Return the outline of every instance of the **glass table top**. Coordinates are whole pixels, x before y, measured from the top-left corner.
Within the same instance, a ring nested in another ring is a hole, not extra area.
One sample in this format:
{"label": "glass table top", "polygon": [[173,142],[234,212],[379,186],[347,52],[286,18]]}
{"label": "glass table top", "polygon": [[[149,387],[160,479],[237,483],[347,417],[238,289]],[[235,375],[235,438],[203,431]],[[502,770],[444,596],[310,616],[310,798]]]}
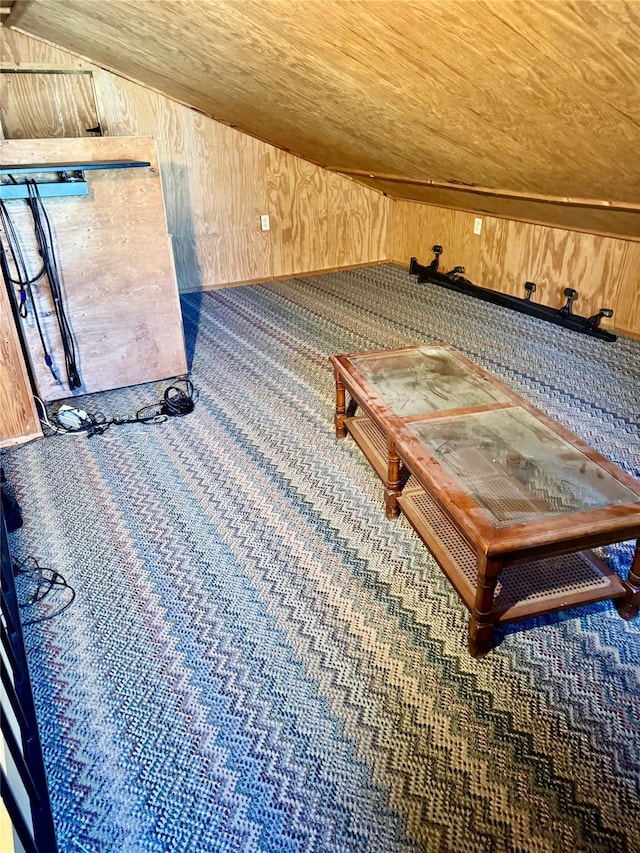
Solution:
{"label": "glass table top", "polygon": [[485,379],[475,373],[447,349],[437,346],[424,346],[405,351],[350,356],[350,360],[368,384],[396,415],[402,418],[454,409],[509,402],[509,398]]}
{"label": "glass table top", "polygon": [[496,528],[621,504],[640,503],[640,497],[602,469],[594,462],[521,407],[512,407],[406,424],[407,428],[483,511]]}

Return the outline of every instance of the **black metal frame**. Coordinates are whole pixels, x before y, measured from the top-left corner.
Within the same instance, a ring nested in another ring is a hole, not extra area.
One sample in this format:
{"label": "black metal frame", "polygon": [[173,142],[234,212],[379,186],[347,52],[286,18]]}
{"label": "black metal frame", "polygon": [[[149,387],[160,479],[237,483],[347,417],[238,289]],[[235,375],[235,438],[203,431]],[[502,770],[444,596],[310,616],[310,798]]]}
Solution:
{"label": "black metal frame", "polygon": [[2,799],[8,811],[12,825],[26,853],[57,853],[57,845],[32,692],[24,645],[17,598],[5,524],[4,513],[0,510],[1,564],[1,604],[3,620],[1,635],[2,646],[11,667],[11,675],[3,659],[1,663],[1,675],[3,691],[19,726],[21,737],[19,743],[6,715],[2,713],[1,730],[5,745],[17,769],[30,801],[33,833],[25,821],[6,774],[1,770]]}
{"label": "black metal frame", "polygon": [[457,267],[446,273],[439,272],[439,258],[443,251],[442,245],[433,246],[434,258],[428,266],[421,265],[414,256],[410,259],[409,273],[417,275],[419,283],[427,282],[529,315],[612,343],[617,339],[616,335],[600,327],[600,322],[603,317],[611,317],[614,311],[604,308],[596,314],[588,318],[572,313],[572,304],[579,295],[573,288],[567,288],[563,291],[566,298],[566,304],[559,309],[533,302],[531,297],[536,288],[535,282],[525,282],[526,297],[521,298],[484,288],[474,284],[463,276],[464,267]]}
{"label": "black metal frame", "polygon": [[[40,196],[45,197],[55,197],[88,195],[89,189],[84,173],[93,170],[116,169],[148,167],[152,164],[148,161],[114,160],[40,164],[6,165],[0,166],[0,200],[29,199],[29,187],[24,183],[15,182],[14,175],[29,175],[50,174],[52,178],[44,181],[37,180]],[[13,179],[11,183],[2,182],[2,176],[7,176]]]}

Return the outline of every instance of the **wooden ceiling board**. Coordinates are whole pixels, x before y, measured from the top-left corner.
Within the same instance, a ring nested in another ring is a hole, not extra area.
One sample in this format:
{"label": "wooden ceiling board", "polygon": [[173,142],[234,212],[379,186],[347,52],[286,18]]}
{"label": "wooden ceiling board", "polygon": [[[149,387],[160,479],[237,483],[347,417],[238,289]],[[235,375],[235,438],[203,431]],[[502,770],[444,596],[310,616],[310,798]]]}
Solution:
{"label": "wooden ceiling board", "polygon": [[[196,108],[251,135],[327,167],[462,183],[536,194],[640,202],[640,4],[630,0],[360,0],[190,0],[165,5],[152,0],[17,0],[7,23],[29,34],[45,39]],[[395,185],[389,195],[401,195]]]}
{"label": "wooden ceiling board", "polygon": [[577,205],[566,205],[534,200],[485,195],[454,189],[444,189],[364,178],[358,178],[360,182],[394,198],[423,203],[519,221],[554,226],[569,230],[579,231],[640,241],[640,210],[618,210],[599,207],[588,207]]}

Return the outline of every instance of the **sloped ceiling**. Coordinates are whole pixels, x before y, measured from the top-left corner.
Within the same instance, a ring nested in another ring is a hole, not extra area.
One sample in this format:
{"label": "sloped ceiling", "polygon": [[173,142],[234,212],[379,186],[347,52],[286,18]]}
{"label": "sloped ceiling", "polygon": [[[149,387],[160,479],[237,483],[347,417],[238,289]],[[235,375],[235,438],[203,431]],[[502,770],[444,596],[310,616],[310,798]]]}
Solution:
{"label": "sloped ceiling", "polygon": [[61,46],[111,70],[152,87],[230,125],[323,166],[345,172],[393,196],[640,238],[640,3],[630,0],[305,0],[180,0],[16,0],[7,25]]}

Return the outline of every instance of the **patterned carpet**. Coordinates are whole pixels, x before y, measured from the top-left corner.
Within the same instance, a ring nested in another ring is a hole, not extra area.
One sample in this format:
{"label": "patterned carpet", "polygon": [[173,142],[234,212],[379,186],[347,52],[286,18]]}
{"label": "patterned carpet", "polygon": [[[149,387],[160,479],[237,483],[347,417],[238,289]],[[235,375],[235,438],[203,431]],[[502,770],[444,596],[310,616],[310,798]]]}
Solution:
{"label": "patterned carpet", "polygon": [[[55,437],[6,452],[2,463],[24,511],[25,527],[10,537],[15,558],[30,555],[63,573],[78,595],[64,614],[25,629],[60,851],[220,853],[414,853],[418,851],[634,851],[640,849],[640,622],[623,622],[610,602],[502,628],[497,649],[480,661],[466,654],[467,612],[405,519],[385,521],[380,483],[350,439],[337,443],[333,431],[334,388],[327,355],[436,340],[449,342],[640,478],[640,343],[623,338],[608,344],[432,286],[422,285],[398,267],[389,265],[183,297],[183,309],[194,384],[201,392],[194,413],[157,426],[114,427],[102,437]],[[158,399],[167,382],[83,398],[86,410],[122,415]],[[631,543],[608,548],[606,558],[622,573],[631,565]]]}

